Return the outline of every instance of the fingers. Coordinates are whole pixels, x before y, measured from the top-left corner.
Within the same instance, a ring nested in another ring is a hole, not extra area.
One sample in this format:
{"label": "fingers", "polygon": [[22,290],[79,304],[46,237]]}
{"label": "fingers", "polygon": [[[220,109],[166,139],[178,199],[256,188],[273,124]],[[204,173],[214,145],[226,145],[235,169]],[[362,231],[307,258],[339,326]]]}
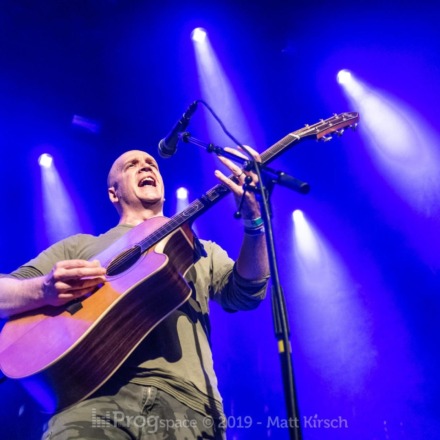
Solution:
{"label": "fingers", "polygon": [[239,196],[243,193],[242,184],[240,183],[236,183],[225,175],[220,171],[216,169],[214,173],[217,178],[235,194]]}
{"label": "fingers", "polygon": [[[225,174],[220,171],[215,171],[216,177],[238,196],[243,194],[243,187],[246,177],[251,176],[252,180],[251,184],[257,185],[258,179],[255,173],[243,170],[241,166],[232,161],[232,160],[222,156],[219,156],[219,160],[231,171],[234,177],[233,179],[226,177]],[[236,149],[226,147],[224,150],[231,154],[244,159],[248,159],[248,156]],[[247,146],[245,147],[256,161],[261,161],[259,154],[253,149]],[[244,150],[239,147],[242,151]]]}
{"label": "fingers", "polygon": [[[227,177],[225,174],[218,170],[215,171],[215,176],[234,193],[237,204],[239,207],[243,218],[247,218],[252,219],[260,216],[260,210],[259,205],[255,197],[255,193],[251,190],[247,190],[244,198],[242,197],[244,192],[243,185],[248,182],[251,187],[258,185],[258,179],[256,174],[250,171],[246,171],[240,166],[228,158],[220,156],[219,159],[232,173],[234,177]],[[248,159],[248,155],[246,155],[241,151],[230,148],[225,148],[225,151],[244,159]],[[261,159],[258,153],[250,147],[246,147],[253,159],[261,162]],[[246,179],[250,177],[252,180]]]}
{"label": "fingers", "polygon": [[[244,177],[244,171],[239,165],[235,163],[231,160],[225,157],[221,156],[219,156],[219,160],[233,173],[234,177],[239,178]],[[246,157],[244,156],[236,150],[231,149],[229,148],[225,148],[225,151],[227,151],[239,157],[246,159]]]}
{"label": "fingers", "polygon": [[105,275],[107,270],[101,266],[99,261],[73,260],[60,261],[55,265],[50,274],[48,274],[43,285],[43,295],[48,303],[52,305],[61,305],[67,302],[85,295],[91,292],[98,286],[106,281]]}
{"label": "fingers", "polygon": [[260,156],[258,152],[252,148],[246,145],[243,145],[244,149],[240,146],[237,147],[237,149],[232,148],[228,147],[225,147],[224,150],[228,152],[244,159],[249,159],[249,152],[253,159],[254,159],[261,162],[261,160]]}
{"label": "fingers", "polygon": [[[245,173],[242,167],[235,163],[231,160],[223,156],[219,156],[219,158],[223,164],[227,166],[233,173],[237,177]],[[228,147],[225,147],[224,150],[229,153],[246,160],[250,159],[248,155],[241,152],[244,149],[238,146],[239,150]],[[250,153],[253,159],[261,163],[261,159],[259,155],[255,150],[248,146],[244,146],[249,154]]]}
{"label": "fingers", "polygon": [[[261,158],[258,152],[252,148],[246,145],[243,146],[245,147],[247,152],[250,153],[254,160],[261,162]],[[237,148],[242,151],[244,151],[244,149],[242,147],[238,146]],[[248,158],[247,154],[246,157],[247,158]]]}
{"label": "fingers", "polygon": [[90,288],[86,288],[80,290],[70,291],[63,293],[59,293],[57,298],[63,302],[66,302],[71,301],[75,299],[80,298],[94,290]]}
{"label": "fingers", "polygon": [[94,277],[92,278],[80,279],[76,280],[72,279],[65,282],[61,281],[55,281],[53,285],[54,285],[55,289],[60,293],[64,293],[69,292],[78,294],[82,290],[91,291],[95,287],[105,282],[106,281],[105,277]]}
{"label": "fingers", "polygon": [[103,277],[106,273],[106,269],[101,266],[98,260],[91,261],[81,260],[68,260],[59,262],[55,265],[53,271],[52,271],[54,279],[59,280],[80,279],[86,277]]}

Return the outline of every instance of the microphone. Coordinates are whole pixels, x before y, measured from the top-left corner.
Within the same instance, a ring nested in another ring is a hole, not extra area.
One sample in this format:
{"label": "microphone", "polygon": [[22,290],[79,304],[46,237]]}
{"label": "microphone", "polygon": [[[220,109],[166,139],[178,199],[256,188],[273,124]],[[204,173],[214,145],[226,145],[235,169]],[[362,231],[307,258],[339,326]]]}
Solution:
{"label": "microphone", "polygon": [[161,140],[158,145],[158,151],[159,155],[163,158],[168,158],[172,156],[176,153],[177,149],[177,145],[180,139],[179,134],[185,131],[189,124],[190,119],[195,112],[197,108],[198,101],[194,101],[194,102],[190,104],[188,108],[166,137]]}

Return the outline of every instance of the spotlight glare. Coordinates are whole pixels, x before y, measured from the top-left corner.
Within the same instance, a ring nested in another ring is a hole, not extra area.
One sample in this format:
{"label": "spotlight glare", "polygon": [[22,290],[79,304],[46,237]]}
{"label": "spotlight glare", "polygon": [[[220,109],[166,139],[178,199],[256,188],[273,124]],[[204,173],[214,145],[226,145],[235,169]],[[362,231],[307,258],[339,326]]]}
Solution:
{"label": "spotlight glare", "polygon": [[196,28],[192,31],[191,36],[191,37],[193,41],[201,43],[205,41],[206,37],[207,34],[205,29],[201,28]]}
{"label": "spotlight glare", "polygon": [[40,156],[38,160],[39,165],[44,168],[49,168],[51,167],[53,162],[53,157],[49,154],[45,153],[41,155]]}
{"label": "spotlight glare", "polygon": [[343,85],[349,83],[352,79],[352,75],[350,71],[345,69],[342,70],[337,73],[337,80],[339,84]]}
{"label": "spotlight glare", "polygon": [[296,222],[303,220],[304,220],[304,216],[302,211],[298,209],[294,211],[292,215],[293,220]]}
{"label": "spotlight glare", "polygon": [[176,192],[177,199],[182,200],[186,200],[188,197],[188,190],[186,188],[180,187],[182,188],[178,188]]}

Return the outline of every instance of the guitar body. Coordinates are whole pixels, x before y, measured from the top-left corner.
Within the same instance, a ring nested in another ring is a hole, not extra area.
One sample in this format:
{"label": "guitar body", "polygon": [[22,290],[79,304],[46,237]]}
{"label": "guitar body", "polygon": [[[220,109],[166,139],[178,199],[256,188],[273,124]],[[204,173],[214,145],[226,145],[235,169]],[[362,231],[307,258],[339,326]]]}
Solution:
{"label": "guitar body", "polygon": [[[47,412],[52,412],[86,398],[106,382],[155,326],[182,304],[191,296],[191,290],[182,276],[194,262],[193,236],[189,227],[184,224],[139,257],[136,262],[119,274],[108,276],[108,282],[77,304],[79,310],[49,307],[11,318],[5,325],[0,336],[0,367],[7,377],[20,380]],[[159,217],[148,220],[132,229],[102,253],[93,258],[99,260],[104,267],[109,267],[116,258],[169,220]]]}

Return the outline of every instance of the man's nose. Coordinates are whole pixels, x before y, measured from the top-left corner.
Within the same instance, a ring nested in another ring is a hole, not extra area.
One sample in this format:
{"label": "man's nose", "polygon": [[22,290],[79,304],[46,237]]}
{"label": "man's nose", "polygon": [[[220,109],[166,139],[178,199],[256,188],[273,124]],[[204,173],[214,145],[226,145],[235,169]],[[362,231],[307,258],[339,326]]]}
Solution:
{"label": "man's nose", "polygon": [[147,163],[144,164],[140,167],[139,172],[144,171],[151,171],[152,169],[152,168],[151,164]]}

